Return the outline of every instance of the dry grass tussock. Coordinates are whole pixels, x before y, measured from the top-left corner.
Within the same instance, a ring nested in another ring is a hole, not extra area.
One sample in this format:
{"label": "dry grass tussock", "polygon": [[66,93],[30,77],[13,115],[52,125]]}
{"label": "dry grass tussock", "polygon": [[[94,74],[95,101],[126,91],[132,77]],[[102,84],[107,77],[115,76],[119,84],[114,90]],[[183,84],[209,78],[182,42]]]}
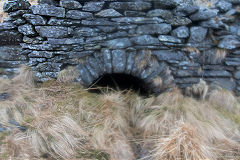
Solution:
{"label": "dry grass tussock", "polygon": [[[230,113],[226,105],[219,105],[215,102],[211,100],[211,95],[209,100],[199,102],[191,98],[185,97],[177,90],[168,93],[164,93],[157,97],[145,110],[144,114],[140,120],[139,126],[143,131],[145,139],[151,138],[160,140],[157,149],[152,149],[154,159],[159,159],[158,155],[162,158],[170,157],[174,155],[181,158],[181,154],[185,154],[182,159],[193,159],[191,158],[186,158],[186,156],[190,156],[196,154],[196,159],[204,155],[209,159],[239,159],[239,149],[240,145],[238,141],[240,139],[239,126],[240,124],[238,119],[240,105],[235,103],[236,111]],[[192,137],[187,137],[181,141],[174,140],[174,137],[183,134],[191,136],[190,131],[182,132],[182,126],[176,126],[176,122],[180,121],[185,122],[191,131],[191,125],[193,131],[198,134],[195,139],[192,139],[191,143],[195,143],[195,141],[199,140],[196,144],[198,147],[205,146],[205,149],[199,150],[203,153],[194,153],[196,151],[189,148],[189,155],[188,153],[182,145],[184,146],[185,140]],[[176,151],[179,155],[168,153],[171,151],[171,147],[177,147]],[[222,96],[222,101],[228,101],[229,97]],[[183,150],[179,153],[179,146]],[[173,146],[172,142],[177,142]],[[173,138],[171,142],[171,136]],[[201,139],[197,138],[197,137],[201,137]]]}
{"label": "dry grass tussock", "polygon": [[[167,159],[195,160],[199,159],[226,160],[230,159],[237,160],[240,158],[239,148],[240,132],[239,134],[240,120],[240,106],[235,97],[229,92],[222,89],[212,90],[204,100],[197,100],[190,97],[184,97],[178,89],[163,93],[157,97],[143,98],[132,92],[123,93],[119,91],[114,91],[100,94],[90,93],[79,85],[67,83],[62,83],[58,81],[49,81],[42,84],[35,84],[33,79],[29,80],[32,76],[31,71],[23,67],[17,77],[11,80],[4,79],[0,79],[0,93],[8,93],[9,97],[5,100],[0,100],[0,124],[11,131],[0,132],[0,159],[6,160],[13,159],[19,160],[26,159],[76,159],[123,160],[148,159],[152,160]],[[26,131],[21,131],[18,127],[8,122],[13,119],[26,128]],[[137,149],[136,145],[140,146],[141,150]]]}

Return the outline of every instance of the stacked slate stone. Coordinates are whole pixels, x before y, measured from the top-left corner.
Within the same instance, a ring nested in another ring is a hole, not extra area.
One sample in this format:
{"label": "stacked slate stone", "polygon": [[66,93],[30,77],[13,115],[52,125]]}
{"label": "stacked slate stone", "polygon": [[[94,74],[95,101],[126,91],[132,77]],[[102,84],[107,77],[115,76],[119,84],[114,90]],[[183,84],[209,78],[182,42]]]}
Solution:
{"label": "stacked slate stone", "polygon": [[[76,66],[82,76],[76,79],[87,86],[91,84],[94,80],[105,73],[125,73],[134,75],[146,80],[146,82],[151,84],[156,81],[160,77],[165,87],[172,86],[172,79],[181,89],[199,82],[200,77],[211,83],[214,82],[230,90],[240,91],[240,36],[239,10],[240,0],[218,0],[212,9],[197,6],[190,0],[140,0],[136,1],[126,0],[103,0],[99,1],[85,0],[40,0],[38,5],[30,6],[26,0],[9,0],[4,7],[4,11],[9,13],[10,18],[0,25],[0,46],[20,43],[22,52],[16,51],[14,56],[14,47],[5,46],[1,48],[2,52],[0,56],[1,60],[0,68],[8,69],[16,66],[19,62],[26,63],[36,71],[37,75],[42,82],[49,77],[56,78],[58,72],[67,66]],[[137,64],[142,64],[143,61],[148,64],[139,69]],[[15,50],[20,49],[16,45]]]}

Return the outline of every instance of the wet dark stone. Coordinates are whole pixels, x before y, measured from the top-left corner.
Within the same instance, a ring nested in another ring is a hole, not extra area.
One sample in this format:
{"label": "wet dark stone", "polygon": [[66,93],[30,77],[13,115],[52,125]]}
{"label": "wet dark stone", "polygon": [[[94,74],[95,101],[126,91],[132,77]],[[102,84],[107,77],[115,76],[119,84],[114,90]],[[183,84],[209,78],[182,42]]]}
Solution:
{"label": "wet dark stone", "polygon": [[173,17],[173,15],[171,11],[169,10],[157,9],[153,9],[155,10],[150,10],[147,14],[147,16],[152,17],[160,17],[166,20],[167,19],[169,19]]}
{"label": "wet dark stone", "polygon": [[215,19],[211,19],[207,21],[203,21],[199,24],[203,27],[217,29],[223,29],[225,26],[225,24],[220,20],[213,18]]}
{"label": "wet dark stone", "polygon": [[182,43],[182,40],[172,36],[165,35],[161,35],[159,36],[158,37],[159,41],[162,42],[176,43]]}
{"label": "wet dark stone", "polygon": [[44,4],[40,4],[38,5],[34,5],[29,8],[32,10],[33,14],[43,15],[47,16],[60,17],[65,17],[65,9],[61,7],[57,7],[52,5]]}
{"label": "wet dark stone", "polygon": [[66,45],[73,44],[81,44],[81,46],[84,42],[84,39],[82,38],[63,38],[61,39],[57,38],[59,39],[53,38],[48,38],[48,43],[51,44],[62,44]]}
{"label": "wet dark stone", "polygon": [[48,21],[48,25],[51,25],[62,26],[60,25],[65,26],[80,26],[81,25],[81,21],[77,20],[65,19],[58,19],[53,17]]}
{"label": "wet dark stone", "polygon": [[234,74],[234,78],[239,79],[240,79],[240,70],[236,71]]}
{"label": "wet dark stone", "polygon": [[29,24],[26,24],[18,27],[18,31],[24,35],[29,36],[33,36],[37,34],[36,31],[35,31],[33,26]]}
{"label": "wet dark stone", "polygon": [[220,0],[216,5],[218,9],[222,12],[226,12],[230,10],[231,8],[232,10],[232,4],[224,0]]}
{"label": "wet dark stone", "polygon": [[13,24],[19,26],[27,23],[27,21],[26,20],[22,18],[18,18],[18,19],[12,22]]}
{"label": "wet dark stone", "polygon": [[66,14],[66,18],[75,19],[82,20],[80,19],[92,18],[93,17],[92,13],[88,12],[84,12],[76,10],[69,10]]}
{"label": "wet dark stone", "polygon": [[185,26],[191,24],[192,22],[189,18],[176,16],[175,17],[167,19],[166,22],[172,25],[173,26]]}
{"label": "wet dark stone", "polygon": [[0,46],[3,45],[7,45],[20,44],[18,43],[22,42],[22,36],[18,31],[12,30],[10,31],[0,31]]}
{"label": "wet dark stone", "polygon": [[194,5],[184,4],[177,6],[176,10],[174,11],[178,12],[182,12],[184,16],[187,16],[192,14],[198,11],[199,9],[199,7]]}
{"label": "wet dark stone", "polygon": [[190,16],[190,19],[193,21],[200,21],[207,20],[211,18],[215,18],[217,16],[217,12],[214,10],[204,9],[199,10],[197,13],[196,13]]}
{"label": "wet dark stone", "polygon": [[177,28],[172,31],[172,35],[178,38],[188,38],[189,36],[189,31],[188,27],[184,26],[179,27]]}
{"label": "wet dark stone", "polygon": [[222,39],[219,43],[218,46],[220,48],[227,49],[232,50],[230,49],[235,49],[239,47],[240,47],[240,43],[239,39],[235,36],[233,36],[229,35],[231,36],[227,36]]}
{"label": "wet dark stone", "polygon": [[121,14],[115,10],[113,9],[106,9],[104,10],[103,10],[96,14],[96,16],[101,17],[120,17],[123,15]]}
{"label": "wet dark stone", "polygon": [[24,14],[23,17],[30,23],[34,25],[46,25],[47,21],[46,19],[39,15],[29,14]]}
{"label": "wet dark stone", "polygon": [[29,10],[19,10],[17,11],[8,13],[9,16],[13,18],[18,18],[24,14],[29,13]]}
{"label": "wet dark stone", "polygon": [[89,37],[98,36],[99,34],[99,29],[95,28],[85,27],[78,27],[74,29],[74,35],[79,36]]}
{"label": "wet dark stone", "polygon": [[9,30],[17,28],[15,27],[17,26],[10,22],[2,22],[4,23],[0,23],[0,31]]}
{"label": "wet dark stone", "polygon": [[45,4],[57,6],[59,5],[59,0],[38,0],[38,3],[41,4]]}
{"label": "wet dark stone", "polygon": [[206,38],[207,32],[208,30],[206,28],[200,27],[191,27],[190,30],[190,41],[193,42],[201,42]]}
{"label": "wet dark stone", "polygon": [[160,18],[156,17],[151,18],[139,17],[122,17],[118,18],[112,18],[111,20],[119,23],[128,24],[158,24],[164,22],[164,20]]}
{"label": "wet dark stone", "polygon": [[42,72],[58,72],[60,71],[63,64],[61,63],[43,62],[45,63],[41,63],[36,66],[36,70]]}
{"label": "wet dark stone", "polygon": [[4,3],[3,10],[5,12],[10,13],[8,12],[13,12],[19,10],[26,10],[30,7],[30,3],[26,0],[8,0],[8,1]]}
{"label": "wet dark stone", "polygon": [[35,28],[38,33],[39,33],[41,37],[56,38],[63,38],[67,37],[71,34],[73,30],[72,29],[68,27],[56,26],[36,26]]}
{"label": "wet dark stone", "polygon": [[124,11],[124,15],[128,17],[139,17],[144,16],[147,14],[145,12],[137,11]]}
{"label": "wet dark stone", "polygon": [[[7,100],[10,96],[8,93],[4,92],[2,93],[0,93],[0,101],[2,101]],[[1,129],[1,125],[0,127]],[[0,130],[0,132],[1,132],[1,131]]]}
{"label": "wet dark stone", "polygon": [[110,49],[121,49],[129,47],[132,45],[131,41],[127,38],[119,38],[121,39],[116,39],[108,41],[107,41],[105,45]]}
{"label": "wet dark stone", "polygon": [[135,44],[140,45],[159,45],[159,41],[158,39],[153,37],[149,35],[141,35],[143,36],[139,36],[132,38],[131,37],[131,41]]}
{"label": "wet dark stone", "polygon": [[28,53],[28,57],[33,58],[52,58],[54,56],[54,52],[44,51],[32,51],[29,55]]}
{"label": "wet dark stone", "polygon": [[81,9],[82,7],[82,6],[78,1],[74,0],[60,0],[60,6],[68,9]]}
{"label": "wet dark stone", "polygon": [[168,34],[172,29],[171,25],[164,23],[160,24],[150,24],[142,25],[137,28],[137,34]]}
{"label": "wet dark stone", "polygon": [[114,9],[121,10],[133,10],[140,11],[150,9],[152,7],[151,4],[152,3],[144,2],[112,2],[109,7]]}
{"label": "wet dark stone", "polygon": [[85,11],[91,11],[95,12],[100,11],[105,3],[106,2],[86,2],[83,7],[82,9]]}

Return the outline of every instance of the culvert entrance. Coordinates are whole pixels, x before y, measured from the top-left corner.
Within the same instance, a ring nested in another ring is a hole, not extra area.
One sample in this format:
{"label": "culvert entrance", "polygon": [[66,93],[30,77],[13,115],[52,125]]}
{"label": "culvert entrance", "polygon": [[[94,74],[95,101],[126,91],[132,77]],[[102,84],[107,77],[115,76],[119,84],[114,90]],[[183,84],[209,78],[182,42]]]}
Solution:
{"label": "culvert entrance", "polygon": [[113,90],[127,92],[130,90],[131,90],[143,96],[146,96],[150,94],[151,92],[151,91],[147,89],[147,85],[144,81],[137,77],[130,75],[122,73],[113,73],[111,74],[105,74],[101,76],[93,82],[89,90],[90,92],[101,93],[102,91]]}

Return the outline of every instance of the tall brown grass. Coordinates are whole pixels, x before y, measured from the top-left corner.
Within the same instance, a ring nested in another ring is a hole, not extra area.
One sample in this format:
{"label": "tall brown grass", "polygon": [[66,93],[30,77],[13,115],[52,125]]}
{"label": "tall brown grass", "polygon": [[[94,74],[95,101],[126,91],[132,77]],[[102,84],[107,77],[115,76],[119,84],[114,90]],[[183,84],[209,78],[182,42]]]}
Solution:
{"label": "tall brown grass", "polygon": [[[195,160],[198,159],[228,160],[229,159],[238,160],[240,157],[239,151],[240,147],[239,141],[240,137],[239,129],[240,125],[240,105],[236,98],[231,92],[221,89],[213,90],[207,93],[205,100],[198,100],[191,97],[186,97],[182,95],[180,90],[176,89],[163,93],[156,97],[144,98],[130,91],[126,92],[116,91],[103,92],[102,94],[91,93],[77,84],[65,83],[58,81],[49,81],[42,84],[35,84],[32,72],[23,66],[15,79],[0,79],[0,93],[4,92],[9,94],[9,98],[0,102],[0,122],[2,126],[11,130],[11,132],[4,132],[0,133],[0,159],[47,159],[92,159],[115,160],[154,159],[152,160],[167,159]],[[9,123],[9,119],[15,120],[28,129],[24,133],[13,125]]]}

